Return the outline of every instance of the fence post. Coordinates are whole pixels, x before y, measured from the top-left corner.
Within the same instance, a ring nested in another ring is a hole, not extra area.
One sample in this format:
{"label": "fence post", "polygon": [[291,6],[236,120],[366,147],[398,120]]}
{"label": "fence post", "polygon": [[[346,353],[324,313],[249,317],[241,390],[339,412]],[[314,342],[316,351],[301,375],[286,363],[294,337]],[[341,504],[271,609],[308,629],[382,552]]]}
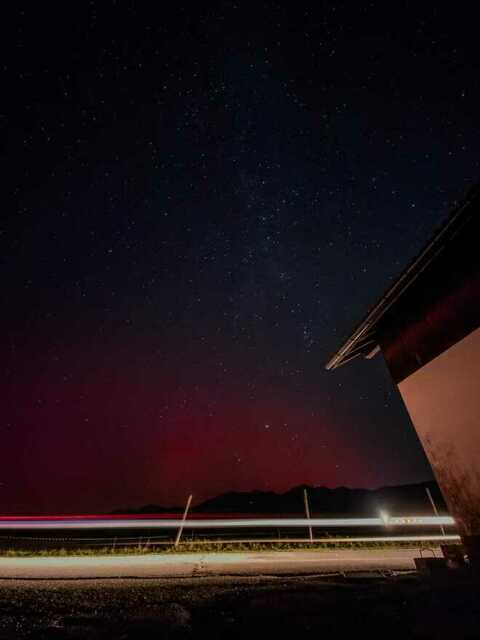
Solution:
{"label": "fence post", "polygon": [[[438,518],[439,514],[432,496],[430,491],[428,487],[426,487],[426,492],[432,507],[434,513]],[[444,537],[446,534],[443,525],[440,525],[440,529]]]}
{"label": "fence post", "polygon": [[174,546],[177,547],[180,541],[184,526],[193,496],[194,495],[189,495],[183,516],[181,524],[177,533],[177,534]]}
{"label": "fence post", "polygon": [[[310,520],[310,512],[308,500],[307,490],[308,489],[304,488],[303,493],[304,497],[304,501],[306,516],[307,519]],[[312,528],[310,525],[308,528],[310,542],[313,542],[313,533]]]}

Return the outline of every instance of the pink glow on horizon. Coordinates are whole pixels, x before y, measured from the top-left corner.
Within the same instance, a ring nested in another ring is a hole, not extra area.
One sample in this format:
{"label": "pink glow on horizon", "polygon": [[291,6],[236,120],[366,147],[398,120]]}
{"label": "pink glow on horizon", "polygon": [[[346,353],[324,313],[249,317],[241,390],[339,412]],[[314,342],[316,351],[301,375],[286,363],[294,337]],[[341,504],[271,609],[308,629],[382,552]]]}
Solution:
{"label": "pink glow on horizon", "polygon": [[366,484],[374,476],[364,452],[349,446],[331,417],[324,412],[314,411],[288,390],[272,388],[257,389],[254,395],[245,383],[219,385],[200,375],[202,385],[185,386],[152,364],[131,362],[127,373],[118,356],[101,359],[94,371],[88,368],[88,359],[78,353],[67,375],[62,365],[53,358],[40,359],[23,354],[25,376],[8,390],[6,419],[12,426],[7,435],[1,487],[4,514],[101,512],[150,504],[181,507],[191,492],[196,503],[227,491],[269,490],[283,492],[298,484],[334,486]]}

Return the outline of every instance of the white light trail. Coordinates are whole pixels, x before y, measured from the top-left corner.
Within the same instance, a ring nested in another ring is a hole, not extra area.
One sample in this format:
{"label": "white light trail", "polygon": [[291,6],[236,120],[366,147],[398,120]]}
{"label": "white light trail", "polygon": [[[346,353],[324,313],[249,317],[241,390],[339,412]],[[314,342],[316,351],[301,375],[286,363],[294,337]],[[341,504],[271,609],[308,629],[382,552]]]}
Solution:
{"label": "white light trail", "polygon": [[390,516],[387,521],[383,517],[363,518],[285,518],[233,519],[203,519],[182,521],[178,519],[144,519],[138,518],[132,519],[82,518],[46,519],[0,519],[0,530],[59,530],[82,529],[178,529],[181,525],[185,529],[219,529],[242,528],[296,528],[307,527],[330,528],[369,527],[381,527],[389,528],[398,526],[409,527],[455,526],[455,520],[449,516],[410,516],[394,517]]}

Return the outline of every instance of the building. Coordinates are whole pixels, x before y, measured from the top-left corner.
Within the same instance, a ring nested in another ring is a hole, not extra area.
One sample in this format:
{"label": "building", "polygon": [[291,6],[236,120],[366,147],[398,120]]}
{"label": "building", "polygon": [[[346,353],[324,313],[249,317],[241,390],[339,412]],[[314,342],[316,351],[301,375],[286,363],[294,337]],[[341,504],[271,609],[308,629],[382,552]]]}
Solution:
{"label": "building", "polygon": [[357,357],[371,358],[382,352],[393,379],[398,388],[452,515],[456,520],[471,560],[480,562],[480,184],[470,192],[420,254],[400,276],[326,365],[327,369],[333,370]]}

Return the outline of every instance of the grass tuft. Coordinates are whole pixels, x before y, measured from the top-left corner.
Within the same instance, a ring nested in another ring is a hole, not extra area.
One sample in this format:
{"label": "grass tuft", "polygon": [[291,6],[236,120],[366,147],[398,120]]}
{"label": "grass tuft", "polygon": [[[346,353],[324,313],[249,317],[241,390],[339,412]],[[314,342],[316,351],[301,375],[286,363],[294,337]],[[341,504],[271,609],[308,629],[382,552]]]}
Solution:
{"label": "grass tuft", "polygon": [[0,549],[0,557],[12,558],[31,557],[99,556],[126,555],[170,554],[191,553],[225,553],[312,550],[343,549],[366,549],[375,550],[400,548],[421,549],[429,549],[439,544],[430,542],[358,542],[354,540],[347,542],[324,541],[320,542],[291,543],[287,542],[269,543],[259,541],[248,543],[213,543],[207,544],[194,541],[184,541],[177,548],[173,544],[157,543],[124,545],[71,547],[29,548],[13,547]]}

